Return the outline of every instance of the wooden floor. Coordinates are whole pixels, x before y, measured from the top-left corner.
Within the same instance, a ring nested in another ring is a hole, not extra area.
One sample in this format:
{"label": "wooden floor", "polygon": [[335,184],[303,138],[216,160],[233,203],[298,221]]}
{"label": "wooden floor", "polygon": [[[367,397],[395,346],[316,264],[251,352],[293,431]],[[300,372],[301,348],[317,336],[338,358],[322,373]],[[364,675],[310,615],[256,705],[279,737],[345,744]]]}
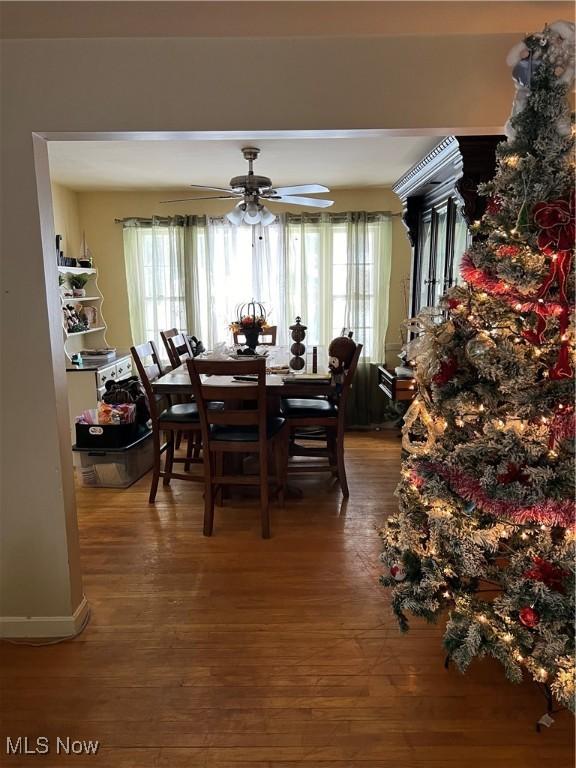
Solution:
{"label": "wooden floor", "polygon": [[513,686],[505,681],[498,664],[477,662],[467,676],[444,670],[439,630],[417,622],[408,636],[400,636],[387,604],[386,592],[378,586],[378,527],[395,506],[393,494],[399,471],[399,439],[392,433],[351,434],[347,440],[351,496],[347,506],[324,477],[296,478],[305,496],[273,511],[273,539],[260,539],[257,506],[245,500],[217,510],[214,538],[202,537],[201,487],[173,480],[173,490],[160,489],[155,507],[147,505],[148,477],[126,490],[81,489],[78,494],[85,591],[92,608],[91,623],[77,640],[37,649],[6,644],[2,647],[4,734],[95,739],[102,744],[96,757],[5,757],[5,739],[0,744],[0,765],[103,766],[114,768],[293,768],[533,768],[573,766],[571,715],[563,711],[551,728],[537,735],[533,723],[545,710],[543,697],[531,685]]}

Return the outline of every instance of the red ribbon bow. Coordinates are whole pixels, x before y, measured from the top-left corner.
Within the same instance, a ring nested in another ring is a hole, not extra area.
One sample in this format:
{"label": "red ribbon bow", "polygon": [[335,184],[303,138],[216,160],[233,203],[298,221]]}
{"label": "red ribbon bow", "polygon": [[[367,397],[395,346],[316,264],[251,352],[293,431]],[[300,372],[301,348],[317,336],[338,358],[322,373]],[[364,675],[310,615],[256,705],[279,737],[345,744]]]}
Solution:
{"label": "red ribbon bow", "polygon": [[[538,302],[534,309],[539,318],[533,331],[525,331],[523,335],[531,343],[542,344],[547,324],[543,300],[554,283],[558,286],[558,302],[561,308],[559,315],[559,334],[563,338],[569,325],[569,303],[566,290],[572,262],[572,254],[576,239],[576,232],[574,218],[576,197],[573,191],[568,199],[560,199],[548,202],[537,203],[533,209],[534,220],[540,230],[538,237],[538,246],[543,253],[551,257],[549,273],[537,294]],[[562,338],[557,360],[548,373],[551,380],[573,377],[574,371],[571,364],[567,339]]]}
{"label": "red ribbon bow", "polygon": [[562,199],[546,202],[537,203],[532,210],[535,223],[541,230],[538,236],[538,245],[541,251],[547,255],[552,255],[559,252],[573,251],[576,238],[576,232],[574,220],[575,204],[575,196],[573,192],[568,199]]}

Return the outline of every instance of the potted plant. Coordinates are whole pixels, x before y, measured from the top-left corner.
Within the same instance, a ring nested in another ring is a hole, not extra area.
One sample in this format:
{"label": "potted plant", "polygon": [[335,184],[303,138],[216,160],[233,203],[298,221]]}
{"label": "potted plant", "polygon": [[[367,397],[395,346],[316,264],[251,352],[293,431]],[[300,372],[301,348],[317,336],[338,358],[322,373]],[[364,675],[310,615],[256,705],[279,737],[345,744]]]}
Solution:
{"label": "potted plant", "polygon": [[73,296],[78,298],[85,297],[86,293],[85,286],[89,279],[89,275],[83,274],[76,275],[70,275],[69,282],[73,290]]}
{"label": "potted plant", "polygon": [[66,279],[64,275],[59,274],[58,279],[59,277],[59,283],[60,293],[63,298],[72,297],[73,293],[72,288],[68,284]]}

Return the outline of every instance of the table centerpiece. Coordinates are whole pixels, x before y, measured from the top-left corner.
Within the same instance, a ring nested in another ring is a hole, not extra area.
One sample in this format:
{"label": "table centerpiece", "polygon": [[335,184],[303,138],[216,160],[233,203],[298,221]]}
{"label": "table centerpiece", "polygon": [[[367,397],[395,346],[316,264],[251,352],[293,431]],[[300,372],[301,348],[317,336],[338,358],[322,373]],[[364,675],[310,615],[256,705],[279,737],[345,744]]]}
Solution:
{"label": "table centerpiece", "polygon": [[253,300],[251,302],[245,303],[237,306],[236,311],[237,319],[230,324],[229,327],[233,334],[242,334],[245,338],[245,348],[237,352],[241,355],[256,355],[255,350],[258,344],[260,334],[268,327],[266,310],[263,304]]}

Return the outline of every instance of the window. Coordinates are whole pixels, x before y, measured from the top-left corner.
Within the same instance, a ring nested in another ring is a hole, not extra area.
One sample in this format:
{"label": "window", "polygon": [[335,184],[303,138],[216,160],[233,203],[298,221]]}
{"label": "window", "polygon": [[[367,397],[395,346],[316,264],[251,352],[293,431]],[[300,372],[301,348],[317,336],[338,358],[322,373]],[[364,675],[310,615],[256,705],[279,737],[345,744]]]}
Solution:
{"label": "window", "polygon": [[390,261],[389,244],[389,219],[383,214],[286,215],[268,227],[234,226],[221,219],[172,220],[168,223],[154,222],[153,226],[130,226],[124,229],[128,278],[132,284],[130,310],[135,342],[158,338],[160,330],[173,327],[186,330],[201,338],[207,346],[230,342],[229,323],[236,318],[238,305],[254,300],[262,302],[268,311],[270,325],[278,325],[278,344],[291,344],[289,327],[299,315],[307,327],[306,345],[326,345],[346,327],[354,330],[354,338],[363,343],[366,360],[382,361]]}

